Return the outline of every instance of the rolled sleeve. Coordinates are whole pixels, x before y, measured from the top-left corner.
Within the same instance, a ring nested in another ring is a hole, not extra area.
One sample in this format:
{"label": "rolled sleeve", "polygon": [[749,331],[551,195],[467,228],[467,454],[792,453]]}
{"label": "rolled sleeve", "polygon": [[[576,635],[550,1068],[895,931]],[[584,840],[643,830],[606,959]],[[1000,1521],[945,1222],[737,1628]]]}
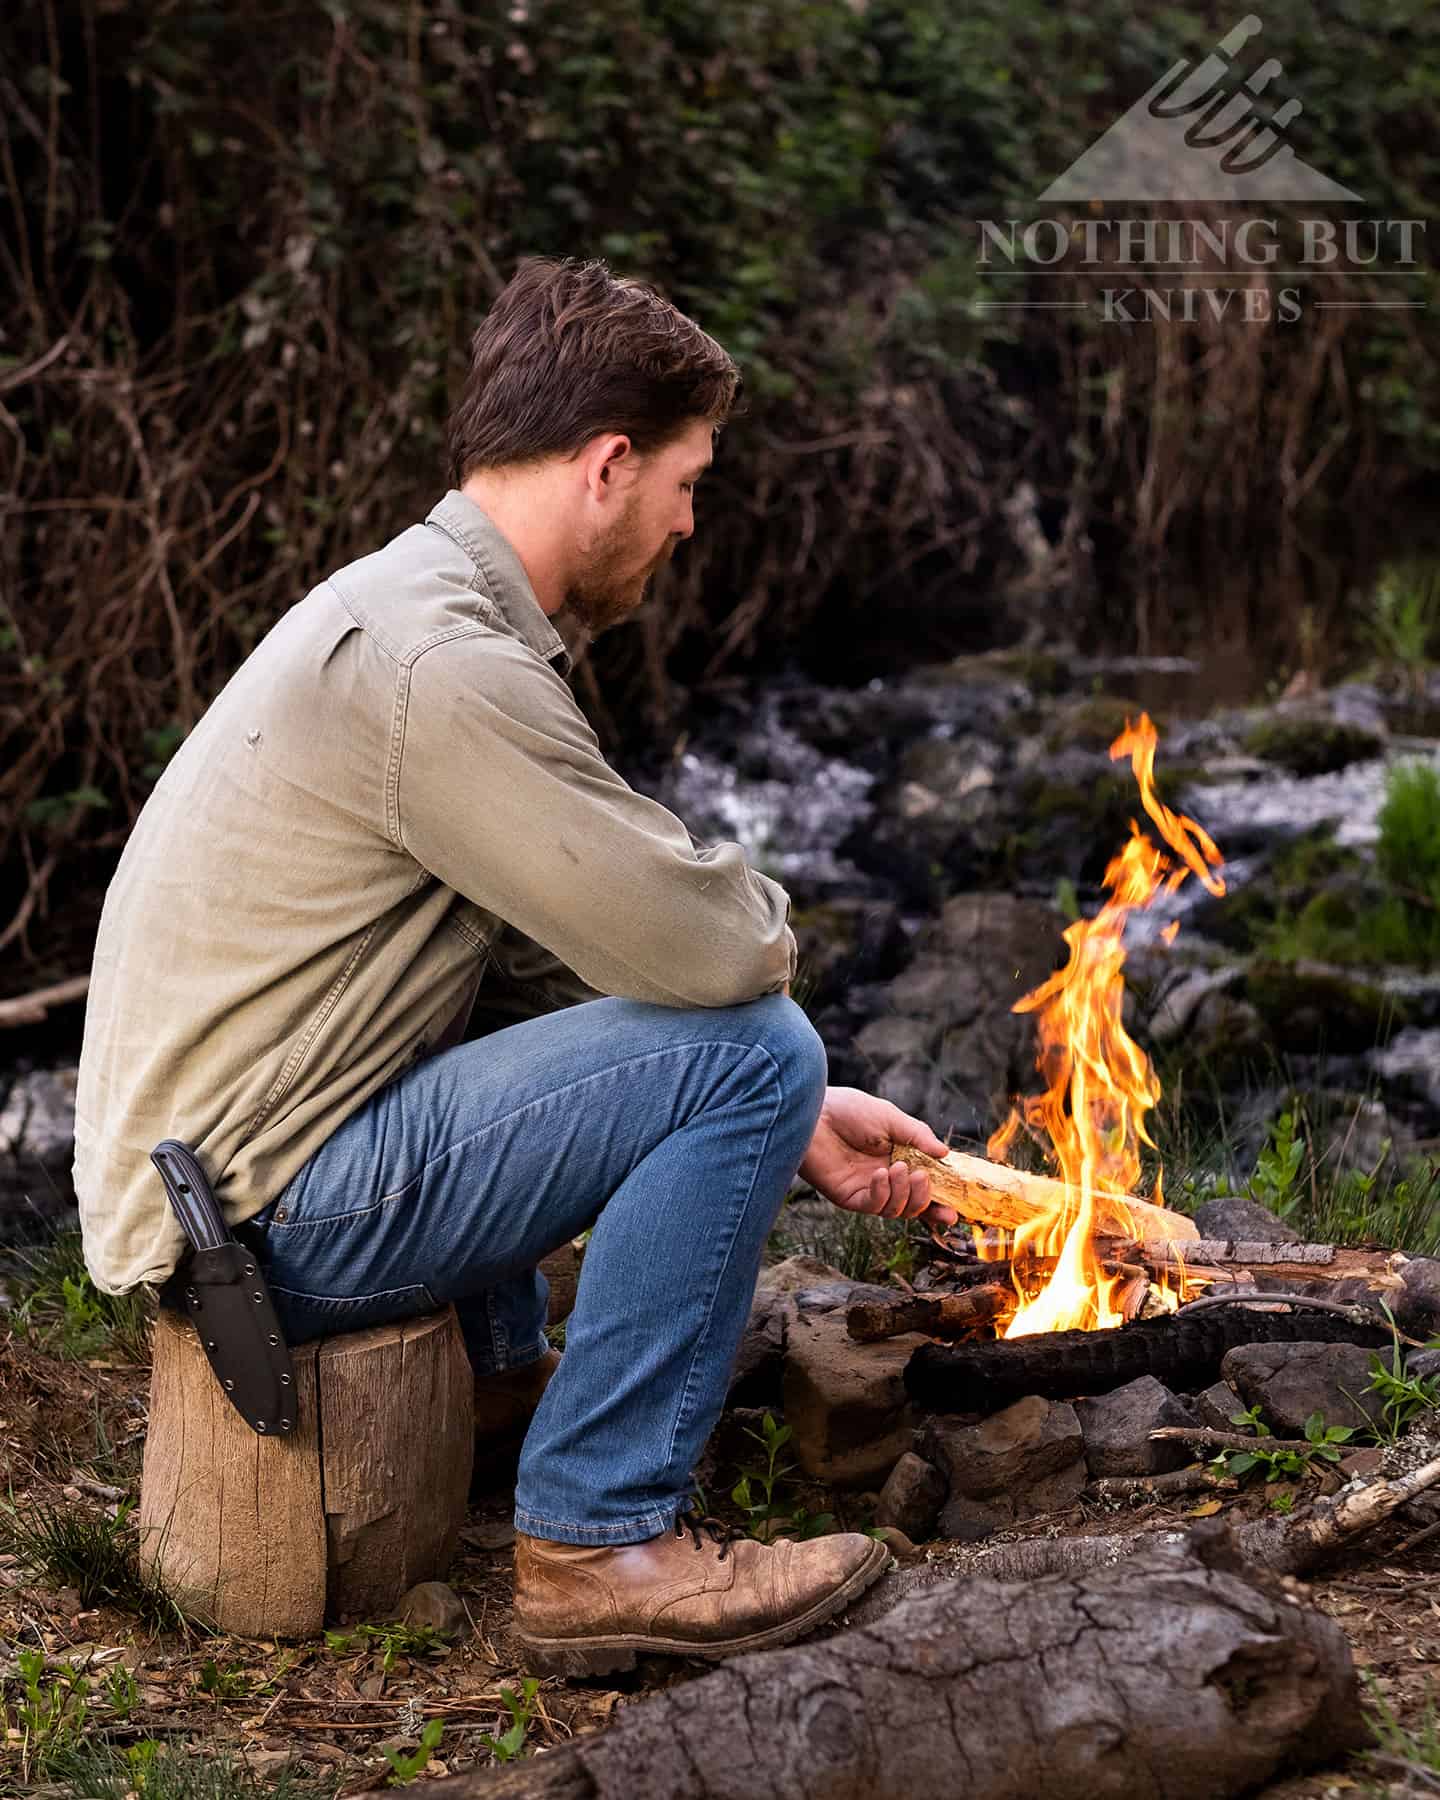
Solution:
{"label": "rolled sleeve", "polygon": [[501,635],[479,634],[430,647],[412,664],[398,768],[396,814],[401,844],[422,866],[545,950],[593,992],[674,1005],[724,1006],[780,990],[794,974],[796,951],[785,889],[750,866],[737,842],[697,847],[683,823],[661,805],[631,788],[605,761],[594,733],[561,677],[528,647]]}

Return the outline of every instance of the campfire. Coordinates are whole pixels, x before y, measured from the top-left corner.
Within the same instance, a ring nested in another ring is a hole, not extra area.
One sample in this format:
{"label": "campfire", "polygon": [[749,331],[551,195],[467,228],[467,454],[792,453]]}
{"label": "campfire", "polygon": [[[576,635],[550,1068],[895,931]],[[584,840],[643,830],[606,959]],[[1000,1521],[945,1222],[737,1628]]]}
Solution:
{"label": "campfire", "polygon": [[[1194,876],[1216,897],[1225,892],[1220,851],[1199,824],[1166,808],[1154,791],[1156,728],[1143,712],[1109,747],[1112,761],[1130,757],[1142,808],[1163,841],[1163,849],[1132,819],[1130,838],[1108,866],[1104,877],[1108,898],[1094,918],[1074,921],[1063,934],[1070,953],[1065,966],[1016,1004],[1015,1011],[1036,1013],[1043,1091],[1020,1102],[986,1146],[990,1158],[1004,1165],[1022,1134],[1039,1144],[1061,1180],[1032,1218],[1008,1234],[974,1228],[980,1257],[1008,1261],[1016,1302],[997,1319],[997,1335],[1009,1338],[1068,1329],[1105,1330],[1177,1305],[1202,1283],[1188,1282],[1182,1261],[1168,1262],[1152,1275],[1101,1240],[1100,1209],[1134,1227],[1127,1203],[1141,1179],[1141,1146],[1154,1147],[1144,1121],[1161,1096],[1154,1067],[1123,1025],[1125,934],[1130,919]],[[1163,1208],[1163,1171],[1156,1170],[1152,1205]],[[1174,941],[1178,919],[1161,932],[1166,942]]]}

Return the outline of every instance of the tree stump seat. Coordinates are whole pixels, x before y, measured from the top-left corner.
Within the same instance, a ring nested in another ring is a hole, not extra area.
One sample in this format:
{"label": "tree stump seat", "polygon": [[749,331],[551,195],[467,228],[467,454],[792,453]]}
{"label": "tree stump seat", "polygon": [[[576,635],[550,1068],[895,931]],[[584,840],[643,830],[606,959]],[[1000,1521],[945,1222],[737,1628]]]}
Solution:
{"label": "tree stump seat", "polygon": [[156,1322],[149,1425],[144,1455],[139,1520],[142,1562],[156,1571],[188,1612],[230,1634],[259,1638],[304,1638],[316,1635],[324,1623],[388,1618],[410,1586],[446,1573],[464,1520],[473,1454],[473,1378],[453,1306],[423,1318],[304,1343],[292,1349],[297,1399],[296,1428],[286,1438],[257,1435],[223,1396],[189,1321],[163,1308]]}

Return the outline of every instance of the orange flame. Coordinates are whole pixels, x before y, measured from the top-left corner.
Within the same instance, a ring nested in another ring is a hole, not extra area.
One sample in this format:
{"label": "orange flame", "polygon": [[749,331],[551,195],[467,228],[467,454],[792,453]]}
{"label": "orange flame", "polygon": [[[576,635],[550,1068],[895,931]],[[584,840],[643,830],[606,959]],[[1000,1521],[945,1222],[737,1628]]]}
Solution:
{"label": "orange flame", "polygon": [[[1162,805],[1154,790],[1155,726],[1143,712],[1109,747],[1112,761],[1129,755],[1144,809],[1174,856],[1161,849],[1131,820],[1131,838],[1105,871],[1108,898],[1095,918],[1074,922],[1062,934],[1071,951],[1066,965],[1015,1005],[1014,1012],[1037,1012],[1038,1067],[1046,1082],[1044,1093],[1023,1099],[987,1146],[991,1158],[1002,1163],[1022,1127],[1044,1136],[1064,1185],[1064,1198],[1053,1214],[1021,1228],[1010,1249],[1018,1306],[1001,1335],[1008,1337],[1065,1329],[1107,1329],[1124,1323],[1117,1293],[1125,1278],[1105,1272],[1092,1239],[1098,1196],[1129,1196],[1140,1177],[1140,1145],[1154,1146],[1144,1120],[1160,1097],[1160,1085],[1148,1057],[1123,1025],[1125,926],[1132,912],[1150,907],[1160,893],[1172,893],[1193,873],[1216,897],[1225,893],[1219,850],[1200,826]],[[1161,1178],[1157,1175],[1152,1204],[1163,1204]],[[1171,942],[1178,920],[1161,934]]]}

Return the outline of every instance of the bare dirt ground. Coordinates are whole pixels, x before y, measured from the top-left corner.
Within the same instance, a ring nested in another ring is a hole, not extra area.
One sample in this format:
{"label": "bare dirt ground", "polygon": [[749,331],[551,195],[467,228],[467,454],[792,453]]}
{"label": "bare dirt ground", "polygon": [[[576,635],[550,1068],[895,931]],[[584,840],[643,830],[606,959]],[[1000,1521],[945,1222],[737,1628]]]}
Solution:
{"label": "bare dirt ground", "polygon": [[[258,1644],[184,1629],[154,1629],[109,1606],[84,1607],[76,1590],[30,1581],[12,1558],[0,1562],[0,1657],[8,1670],[23,1647],[89,1663],[92,1725],[125,1742],[154,1738],[244,1761],[267,1787],[286,1769],[329,1781],[341,1796],[384,1785],[391,1771],[380,1746],[413,1747],[426,1718],[442,1717],[444,1733],[424,1777],[493,1760],[480,1738],[509,1724],[500,1689],[518,1690],[524,1673],[510,1636],[509,1495],[503,1482],[476,1497],[450,1582],[465,1602],[469,1625],[448,1648],[417,1656],[371,1643]],[[11,1501],[22,1515],[50,1501],[109,1515],[138,1489],[148,1373],[143,1369],[60,1361],[13,1337],[0,1343],[0,1453]],[[1440,1533],[1397,1560],[1395,1547],[1416,1529],[1414,1521],[1384,1527],[1307,1586],[1310,1599],[1342,1624],[1359,1668],[1401,1722],[1415,1724],[1440,1690]],[[655,1659],[613,1684],[542,1683],[525,1742],[534,1751],[604,1727],[620,1707],[705,1672],[704,1664]],[[1196,1502],[1122,1509],[1083,1505],[1007,1536],[1128,1531],[1184,1526]],[[1346,1765],[1270,1784],[1266,1800],[1321,1800],[1351,1793],[1423,1793],[1440,1789],[1386,1785],[1405,1776],[1351,1759]],[[108,1710],[103,1696],[108,1672],[119,1664],[134,1676],[135,1698],[123,1718]],[[801,1488],[796,1494],[814,1510],[833,1509],[842,1528],[867,1524],[852,1501]],[[0,1753],[0,1793],[22,1792],[14,1739]],[[1263,1489],[1227,1500],[1227,1510],[1259,1511],[1268,1503]],[[960,1546],[926,1546],[937,1560],[962,1560]],[[68,1791],[33,1779],[22,1790],[44,1796]]]}

